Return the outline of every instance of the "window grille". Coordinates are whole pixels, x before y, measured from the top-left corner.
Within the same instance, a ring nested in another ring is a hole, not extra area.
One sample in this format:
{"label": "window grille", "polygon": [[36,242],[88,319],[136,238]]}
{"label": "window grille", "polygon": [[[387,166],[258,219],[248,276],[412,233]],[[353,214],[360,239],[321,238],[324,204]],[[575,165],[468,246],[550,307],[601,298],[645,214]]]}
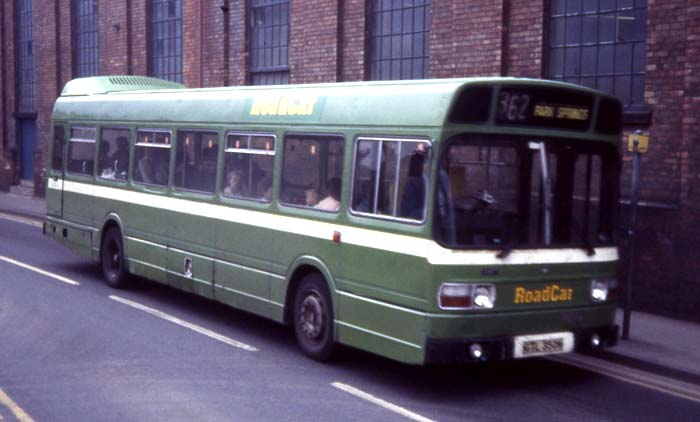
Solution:
{"label": "window grille", "polygon": [[74,26],[74,55],[75,77],[81,77],[94,76],[99,74],[98,67],[99,60],[98,29],[98,4],[97,0],[77,0],[73,2]]}
{"label": "window grille", "polygon": [[374,0],[369,2],[370,6],[369,21],[369,43],[368,50],[369,80],[421,79],[428,76],[429,50],[430,0]]}
{"label": "window grille", "polygon": [[249,43],[250,59],[249,68],[251,85],[289,84],[289,29],[290,15],[289,0],[252,0],[250,4],[250,24]]}
{"label": "window grille", "polygon": [[181,83],[183,78],[182,71],[182,0],[151,0],[150,5],[150,67],[151,75],[159,78]]}
{"label": "window grille", "polygon": [[608,92],[620,98],[627,110],[634,105],[643,105],[644,83],[646,16],[646,0],[552,0],[549,13],[548,60],[546,74],[548,78],[582,85]]}
{"label": "window grille", "polygon": [[16,6],[17,20],[18,81],[19,85],[19,112],[36,112],[35,89],[35,64],[33,30],[33,0],[17,0]]}

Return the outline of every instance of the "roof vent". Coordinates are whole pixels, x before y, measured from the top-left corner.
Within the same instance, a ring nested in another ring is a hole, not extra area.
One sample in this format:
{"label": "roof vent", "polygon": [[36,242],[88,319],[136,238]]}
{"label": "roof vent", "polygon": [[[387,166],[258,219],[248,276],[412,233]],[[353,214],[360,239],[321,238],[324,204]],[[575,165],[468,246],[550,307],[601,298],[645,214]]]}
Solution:
{"label": "roof vent", "polygon": [[124,75],[122,76],[105,76],[80,78],[69,81],[64,88],[61,95],[64,96],[77,96],[103,94],[114,92],[135,91],[169,89],[180,89],[185,88],[183,84],[145,76],[138,76]]}

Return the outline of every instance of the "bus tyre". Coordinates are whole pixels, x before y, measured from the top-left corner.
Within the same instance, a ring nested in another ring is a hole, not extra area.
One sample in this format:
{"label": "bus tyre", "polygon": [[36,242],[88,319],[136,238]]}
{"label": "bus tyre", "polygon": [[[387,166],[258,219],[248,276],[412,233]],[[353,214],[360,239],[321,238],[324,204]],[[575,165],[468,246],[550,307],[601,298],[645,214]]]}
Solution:
{"label": "bus tyre", "polygon": [[115,228],[110,228],[105,235],[102,242],[100,253],[102,273],[107,285],[113,288],[120,289],[127,287],[128,283],[128,274],[126,270],[122,237],[119,229]]}
{"label": "bus tyre", "polygon": [[317,273],[312,273],[303,277],[295,293],[293,313],[293,325],[298,344],[304,353],[315,360],[324,361],[330,359],[335,347],[333,331],[334,318],[329,290],[323,276]]}

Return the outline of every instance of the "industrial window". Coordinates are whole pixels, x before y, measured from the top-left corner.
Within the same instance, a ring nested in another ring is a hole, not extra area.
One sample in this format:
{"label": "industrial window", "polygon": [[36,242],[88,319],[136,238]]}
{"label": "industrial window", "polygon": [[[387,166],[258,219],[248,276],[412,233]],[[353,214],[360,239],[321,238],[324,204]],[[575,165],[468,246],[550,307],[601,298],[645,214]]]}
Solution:
{"label": "industrial window", "polygon": [[429,47],[430,5],[429,0],[376,0],[370,2],[369,25],[369,44],[368,48],[369,78],[375,80],[417,79],[427,78],[428,73]]}
{"label": "industrial window", "polygon": [[250,7],[250,27],[249,40],[250,62],[249,66],[251,84],[256,85],[285,84],[289,83],[289,29],[290,15],[289,0],[251,0]]}
{"label": "industrial window", "polygon": [[176,148],[176,154],[174,184],[176,188],[206,193],[213,193],[215,189],[219,138],[218,132],[208,131],[180,130],[178,134],[178,140]]}
{"label": "industrial window", "polygon": [[95,149],[96,127],[70,127],[70,141],[68,145],[68,172],[71,173],[92,176],[94,168],[94,157]]}
{"label": "industrial window", "polygon": [[608,92],[620,98],[627,112],[643,109],[644,91],[646,0],[552,0],[549,13],[548,62],[546,73],[548,78],[582,85]]}
{"label": "industrial window", "polygon": [[424,141],[371,138],[361,139],[357,141],[352,196],[352,208],[354,212],[388,218],[405,219],[421,221],[424,219],[427,193],[428,167],[430,145]]}
{"label": "industrial window", "polygon": [[98,75],[98,0],[77,0],[73,2],[74,30],[74,55],[75,77],[85,77]]}
{"label": "industrial window", "polygon": [[270,135],[233,133],[228,133],[226,143],[222,190],[224,196],[252,199],[269,203],[271,199],[275,148],[275,137]]}
{"label": "industrial window", "polygon": [[171,135],[170,131],[146,129],[137,131],[137,142],[134,149],[134,159],[133,180],[138,183],[164,187],[168,184],[169,165],[170,159]]}
{"label": "industrial window", "polygon": [[16,5],[17,27],[17,45],[19,94],[19,112],[32,112],[36,111],[35,95],[35,61],[33,31],[33,0],[17,0]]}
{"label": "industrial window", "polygon": [[339,211],[340,205],[342,180],[344,140],[341,136],[327,135],[290,134],[285,137],[284,144],[284,154],[280,200],[284,203],[296,206],[307,207],[325,211],[334,212]]}
{"label": "industrial window", "polygon": [[58,172],[61,172],[63,168],[63,156],[64,152],[63,150],[65,133],[64,132],[64,127],[60,125],[56,125],[54,128],[54,134],[52,150],[52,162],[51,169]]}
{"label": "industrial window", "polygon": [[152,75],[159,78],[182,83],[182,0],[150,0],[150,70]]}
{"label": "industrial window", "polygon": [[121,181],[126,181],[128,172],[129,162],[129,140],[131,137],[131,131],[127,128],[102,128],[98,154],[98,177],[105,179]]}

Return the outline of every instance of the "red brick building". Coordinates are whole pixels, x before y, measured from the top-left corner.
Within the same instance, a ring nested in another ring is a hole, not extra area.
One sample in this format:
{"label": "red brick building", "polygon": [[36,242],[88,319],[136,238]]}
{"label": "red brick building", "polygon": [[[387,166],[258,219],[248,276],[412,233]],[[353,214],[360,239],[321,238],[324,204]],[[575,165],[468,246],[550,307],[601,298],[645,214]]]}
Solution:
{"label": "red brick building", "polygon": [[[47,144],[52,106],[66,81],[79,76],[115,74],[151,75],[179,81],[191,87],[276,83],[301,83],[382,79],[472,76],[511,76],[560,79],[602,89],[620,96],[625,104],[625,131],[643,130],[651,136],[650,152],[643,157],[640,196],[638,281],[634,291],[636,306],[700,320],[700,180],[700,3],[696,0],[210,0],[8,0],[0,3],[0,116],[0,189],[6,190],[24,179],[33,180],[35,195],[43,195]],[[626,154],[623,198],[629,197],[630,155]]]}

